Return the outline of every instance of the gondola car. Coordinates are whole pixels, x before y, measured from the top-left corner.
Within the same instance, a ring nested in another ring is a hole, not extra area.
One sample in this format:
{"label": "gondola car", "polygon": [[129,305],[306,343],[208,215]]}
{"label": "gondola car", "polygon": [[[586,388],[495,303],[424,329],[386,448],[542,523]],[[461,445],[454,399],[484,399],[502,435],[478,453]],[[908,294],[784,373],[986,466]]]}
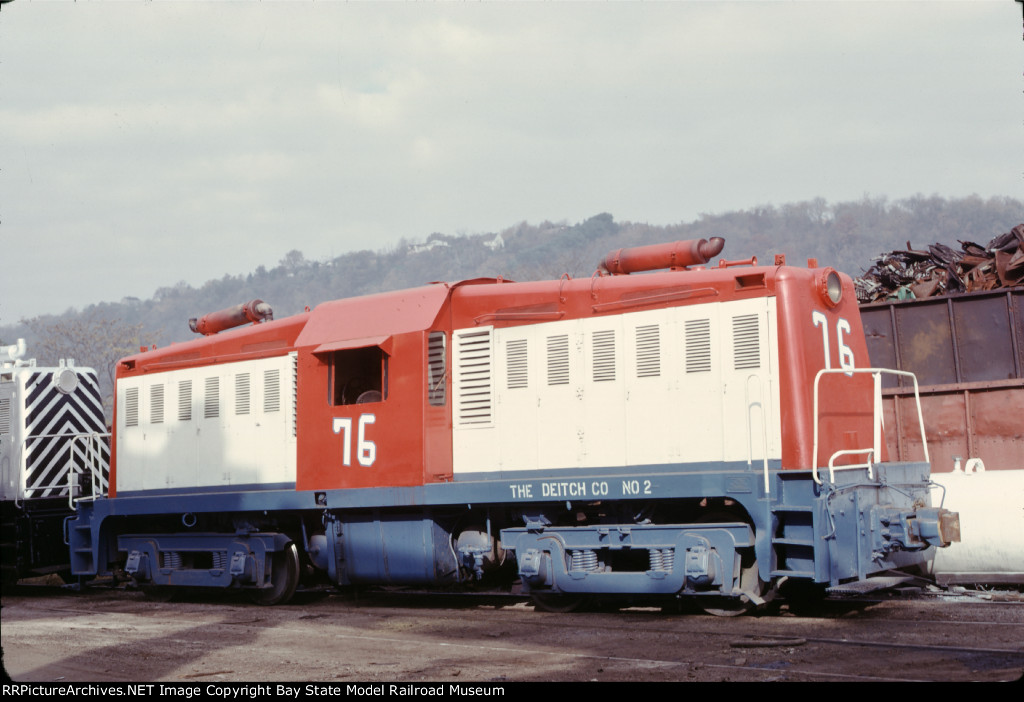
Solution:
{"label": "gondola car", "polygon": [[928,461],[889,462],[882,436],[879,371],[870,369],[851,279],[830,268],[722,260],[710,265],[725,243],[717,238],[615,251],[590,278],[516,283],[499,278],[469,280],[328,302],[294,316],[272,321],[259,301],[193,323],[203,338],[129,356],[117,364],[115,447],[108,498],[80,502],[68,529],[74,573],[87,577],[121,570],[145,588],[216,587],[246,590],[259,604],[285,603],[301,584],[328,581],[337,585],[519,585],[544,608],[569,609],[590,598],[645,597],[688,598],[715,614],[735,614],[767,602],[784,582],[837,586],[926,561],[931,550],[958,539],[958,515],[932,503]]}

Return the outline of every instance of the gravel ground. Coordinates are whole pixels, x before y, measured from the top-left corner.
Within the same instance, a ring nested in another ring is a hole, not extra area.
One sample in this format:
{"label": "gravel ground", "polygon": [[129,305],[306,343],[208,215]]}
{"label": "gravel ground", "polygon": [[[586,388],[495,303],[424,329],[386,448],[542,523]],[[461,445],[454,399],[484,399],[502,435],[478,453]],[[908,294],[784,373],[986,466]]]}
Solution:
{"label": "gravel ground", "polygon": [[137,591],[92,588],[81,594],[48,587],[22,587],[2,599],[3,664],[9,678],[21,682],[228,682],[315,681],[333,683],[377,682],[658,681],[848,681],[861,680],[1017,681],[1024,670],[1024,600],[1019,593],[920,593],[873,600],[830,600],[798,613],[784,604],[757,615],[729,618],[665,612],[653,607],[567,614],[540,613],[522,598],[373,592],[356,599],[338,594],[300,594],[294,604],[266,609],[223,594],[193,596],[175,602],[155,602]]}

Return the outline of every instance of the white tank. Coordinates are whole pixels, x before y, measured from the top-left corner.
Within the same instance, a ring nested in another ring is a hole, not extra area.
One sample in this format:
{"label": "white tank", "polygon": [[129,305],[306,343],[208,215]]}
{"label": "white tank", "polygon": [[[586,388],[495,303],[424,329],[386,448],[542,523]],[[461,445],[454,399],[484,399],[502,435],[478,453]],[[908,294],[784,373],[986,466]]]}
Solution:
{"label": "white tank", "polygon": [[932,480],[946,489],[945,506],[958,512],[960,516],[962,541],[937,550],[931,565],[932,573],[940,585],[961,583],[1024,584],[1024,469],[986,471],[980,459],[970,459],[962,470],[958,461],[952,473],[933,473]]}

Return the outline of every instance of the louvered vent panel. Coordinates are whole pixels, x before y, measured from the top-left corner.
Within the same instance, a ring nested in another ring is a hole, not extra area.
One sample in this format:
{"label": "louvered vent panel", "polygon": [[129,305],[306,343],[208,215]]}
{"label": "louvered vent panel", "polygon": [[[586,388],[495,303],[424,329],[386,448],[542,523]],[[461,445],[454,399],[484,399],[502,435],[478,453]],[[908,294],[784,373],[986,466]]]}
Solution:
{"label": "louvered vent panel", "polygon": [[181,380],[178,384],[178,414],[177,416],[179,421],[190,421],[192,417],[192,380]]}
{"label": "louvered vent panel", "polygon": [[594,382],[614,381],[616,377],[615,342],[615,330],[602,330],[593,332],[592,336],[593,356],[593,362],[592,377]]}
{"label": "louvered vent panel", "polygon": [[733,317],[734,369],[739,370],[760,368],[760,344],[758,318],[756,314]]}
{"label": "louvered vent panel", "polygon": [[205,381],[204,416],[207,419],[219,417],[219,377],[207,377]]}
{"label": "louvered vent panel", "polygon": [[125,422],[126,426],[133,427],[138,426],[139,422],[139,390],[136,386],[135,388],[127,388],[125,391]]}
{"label": "louvered vent panel", "polygon": [[291,428],[292,436],[297,436],[297,377],[298,359],[296,351],[289,354],[290,360],[290,384],[291,414],[292,424]]}
{"label": "louvered vent panel", "polygon": [[10,398],[0,399],[0,434],[11,434],[11,402]]}
{"label": "louvered vent panel", "polygon": [[458,420],[460,425],[483,424],[490,423],[492,419],[491,329],[459,335],[459,366],[458,370],[459,386],[459,395]]}
{"label": "louvered vent panel", "polygon": [[692,373],[710,372],[711,368],[711,343],[710,322],[709,318],[700,320],[689,320],[685,322],[686,373]]}
{"label": "louvered vent panel", "polygon": [[281,404],[281,393],[280,370],[276,369],[269,369],[264,371],[264,386],[263,409],[264,413],[271,413],[280,411]]}
{"label": "louvered vent panel", "polygon": [[164,419],[164,385],[153,385],[150,389],[150,422],[154,424],[163,423]]}
{"label": "louvered vent panel", "polygon": [[507,389],[519,389],[528,387],[528,366],[527,343],[526,339],[508,340],[506,344]]}
{"label": "louvered vent panel", "polygon": [[569,344],[568,335],[547,336],[547,378],[549,386],[569,384]]}
{"label": "louvered vent panel", "polygon": [[429,404],[433,406],[443,406],[446,402],[446,385],[445,381],[446,361],[445,332],[436,331],[430,333],[428,339],[428,366],[427,391]]}
{"label": "louvered vent panel", "polygon": [[250,396],[251,392],[250,385],[250,373],[238,373],[235,378],[235,415],[248,415],[250,412]]}
{"label": "louvered vent panel", "polygon": [[660,327],[656,324],[636,327],[636,370],[638,378],[649,377],[658,377],[660,373],[660,360],[661,355],[660,344]]}

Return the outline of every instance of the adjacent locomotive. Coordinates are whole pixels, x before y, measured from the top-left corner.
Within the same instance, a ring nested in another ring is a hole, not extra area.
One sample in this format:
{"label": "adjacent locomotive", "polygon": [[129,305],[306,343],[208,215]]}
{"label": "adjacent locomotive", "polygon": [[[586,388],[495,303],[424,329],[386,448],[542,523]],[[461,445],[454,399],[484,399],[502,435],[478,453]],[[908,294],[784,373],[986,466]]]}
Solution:
{"label": "adjacent locomotive", "polygon": [[144,587],[206,586],[244,589],[264,605],[287,601],[302,582],[329,581],[337,585],[507,583],[515,579],[545,608],[568,608],[590,596],[640,595],[693,598],[711,612],[735,613],[767,601],[784,580],[835,585],[926,561],[932,547],[958,540],[958,515],[931,504],[928,462],[889,462],[882,437],[879,372],[869,368],[851,279],[811,262],[807,268],[724,261],[708,266],[725,242],[715,239],[615,251],[591,278],[524,283],[479,279],[329,302],[296,316],[216,333],[217,324],[198,325],[208,337],[127,357],[118,364],[113,462],[108,498],[82,502],[68,526],[73,572],[88,577],[121,568]]}
{"label": "adjacent locomotive", "polygon": [[0,432],[0,504],[3,540],[0,561],[5,587],[26,576],[66,571],[70,568],[68,550],[62,532],[65,519],[74,513],[74,500],[107,494],[109,447],[97,377],[94,369],[75,366],[73,359],[61,360],[56,367],[38,366],[34,359],[23,359],[27,352],[23,339],[17,344],[0,348]]}

